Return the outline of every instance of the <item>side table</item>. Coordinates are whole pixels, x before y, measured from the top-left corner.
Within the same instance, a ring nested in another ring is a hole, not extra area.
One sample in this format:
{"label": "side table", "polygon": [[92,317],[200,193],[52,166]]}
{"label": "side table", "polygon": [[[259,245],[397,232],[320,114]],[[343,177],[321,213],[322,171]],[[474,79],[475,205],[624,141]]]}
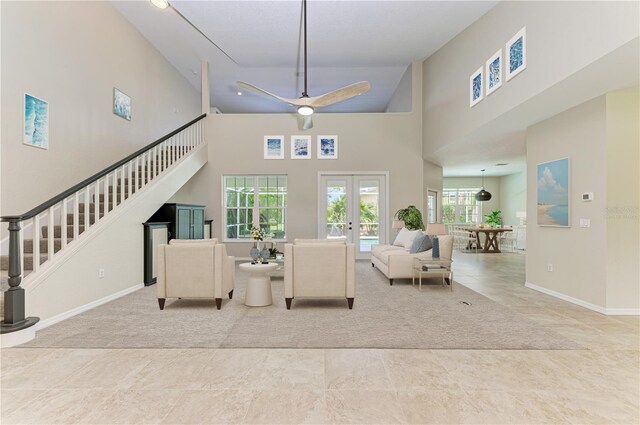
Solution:
{"label": "side table", "polygon": [[448,283],[452,292],[453,288],[453,273],[451,269],[451,265],[452,261],[450,260],[420,259],[416,258],[413,263],[412,280],[412,285],[415,285],[415,280],[418,276],[419,286],[419,290],[421,290],[422,282],[422,277],[435,276],[441,276],[443,287]]}
{"label": "side table", "polygon": [[272,296],[271,281],[267,273],[276,270],[278,266],[276,263],[260,264],[242,263],[238,266],[242,270],[250,273],[245,296],[245,305],[253,307],[267,306],[272,304]]}

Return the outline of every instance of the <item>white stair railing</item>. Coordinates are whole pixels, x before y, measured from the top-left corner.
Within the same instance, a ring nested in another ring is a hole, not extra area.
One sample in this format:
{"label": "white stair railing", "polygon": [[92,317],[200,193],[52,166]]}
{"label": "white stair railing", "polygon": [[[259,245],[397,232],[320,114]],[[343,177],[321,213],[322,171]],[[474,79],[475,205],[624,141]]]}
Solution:
{"label": "white stair railing", "polygon": [[[85,233],[165,172],[169,171],[181,159],[204,142],[204,114],[185,125],[38,206],[24,214],[1,217],[1,221],[9,224],[9,243],[8,256],[2,260],[8,262],[8,278],[9,288],[4,295],[4,320],[0,325],[0,333],[7,333],[26,328],[36,323],[39,318],[24,318],[24,289],[20,286],[23,281],[27,282],[44,269],[50,267],[54,259],[62,254],[67,248],[83,238]],[[31,239],[25,240],[24,227],[31,229]],[[26,267],[32,273],[24,273]],[[25,254],[25,250],[32,251]]]}

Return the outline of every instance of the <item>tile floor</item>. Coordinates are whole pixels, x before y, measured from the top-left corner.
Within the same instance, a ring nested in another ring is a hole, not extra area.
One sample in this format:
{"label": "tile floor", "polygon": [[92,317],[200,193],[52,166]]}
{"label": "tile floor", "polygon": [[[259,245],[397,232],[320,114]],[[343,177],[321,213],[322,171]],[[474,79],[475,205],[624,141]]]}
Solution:
{"label": "tile floor", "polygon": [[640,424],[640,362],[639,349],[640,317],[608,317],[524,288],[524,256],[519,254],[455,254],[455,280],[585,346],[585,350],[542,351],[538,350],[406,350],[275,349],[53,349],[21,348],[3,349],[0,356],[1,404],[1,424],[215,424],[222,423],[277,424],[294,423],[379,424],[426,423],[519,424]]}

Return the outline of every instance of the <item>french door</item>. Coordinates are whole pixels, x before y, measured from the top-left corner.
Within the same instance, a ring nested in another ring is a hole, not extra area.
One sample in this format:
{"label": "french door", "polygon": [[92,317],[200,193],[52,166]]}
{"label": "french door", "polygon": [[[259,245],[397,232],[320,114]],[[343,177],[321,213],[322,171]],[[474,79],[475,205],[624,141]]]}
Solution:
{"label": "french door", "polygon": [[386,242],[387,203],[387,174],[320,174],[319,180],[318,221],[319,225],[318,232],[318,238],[345,238],[348,242],[356,244],[356,258],[361,259],[370,258],[371,245]]}

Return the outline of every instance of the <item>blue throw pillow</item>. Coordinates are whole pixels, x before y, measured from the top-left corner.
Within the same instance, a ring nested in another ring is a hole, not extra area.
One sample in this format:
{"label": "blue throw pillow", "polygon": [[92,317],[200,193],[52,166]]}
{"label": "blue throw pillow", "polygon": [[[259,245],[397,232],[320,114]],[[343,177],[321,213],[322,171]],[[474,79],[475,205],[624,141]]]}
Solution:
{"label": "blue throw pillow", "polygon": [[412,245],[409,251],[411,254],[423,252],[428,250],[432,248],[432,239],[428,236],[423,234],[419,234],[414,240]]}

